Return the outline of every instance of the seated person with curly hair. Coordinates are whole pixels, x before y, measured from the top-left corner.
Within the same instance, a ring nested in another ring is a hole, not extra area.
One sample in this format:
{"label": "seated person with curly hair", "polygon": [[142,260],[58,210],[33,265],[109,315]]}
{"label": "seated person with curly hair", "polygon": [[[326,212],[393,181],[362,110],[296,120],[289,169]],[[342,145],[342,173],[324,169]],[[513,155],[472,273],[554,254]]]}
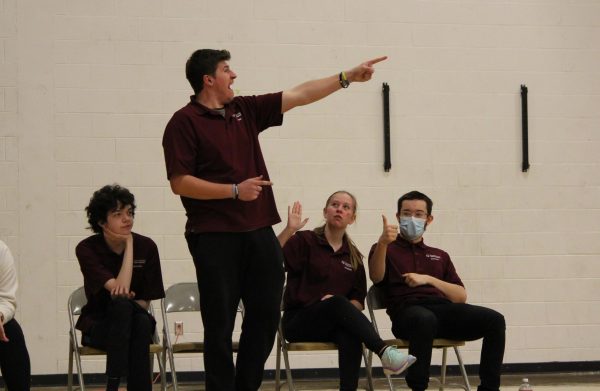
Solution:
{"label": "seated person with curly hair", "polygon": [[90,228],[95,234],[81,241],[76,248],[76,253],[84,278],[84,287],[88,302],[83,308],[76,326],[83,333],[82,344],[105,350],[107,354],[106,370],[108,391],[117,391],[122,377],[127,377],[127,390],[143,391],[152,389],[149,359],[150,355],[149,348],[156,324],[155,320],[148,312],[151,300],[164,298],[164,290],[158,250],[153,240],[133,232],[135,201],[129,190],[118,185],[107,185],[95,192],[86,208]]}

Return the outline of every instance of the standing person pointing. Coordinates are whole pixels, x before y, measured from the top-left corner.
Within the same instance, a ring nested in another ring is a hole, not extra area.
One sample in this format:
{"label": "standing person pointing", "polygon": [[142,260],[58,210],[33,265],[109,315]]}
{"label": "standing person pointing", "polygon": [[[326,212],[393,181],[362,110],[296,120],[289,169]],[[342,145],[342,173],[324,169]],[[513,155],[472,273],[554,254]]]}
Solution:
{"label": "standing person pointing", "polygon": [[[189,103],[174,114],[166,127],[163,143],[167,174],[172,191],[180,196],[187,215],[185,236],[194,261],[201,298],[201,310],[204,327],[205,351],[204,358],[207,390],[256,390],[260,387],[265,362],[272,348],[279,320],[281,298],[284,276],[282,250],[271,226],[281,221],[276,208],[270,179],[257,136],[265,129],[282,124],[284,113],[296,107],[313,103],[353,83],[371,80],[375,64],[388,58],[380,57],[363,63],[347,71],[320,79],[308,81],[285,91],[255,96],[234,97],[232,86],[237,76],[229,65],[230,53],[225,50],[200,49],[194,52],[186,63],[186,76],[194,91]],[[245,314],[236,365],[233,364],[231,338],[239,299],[245,304]]]}

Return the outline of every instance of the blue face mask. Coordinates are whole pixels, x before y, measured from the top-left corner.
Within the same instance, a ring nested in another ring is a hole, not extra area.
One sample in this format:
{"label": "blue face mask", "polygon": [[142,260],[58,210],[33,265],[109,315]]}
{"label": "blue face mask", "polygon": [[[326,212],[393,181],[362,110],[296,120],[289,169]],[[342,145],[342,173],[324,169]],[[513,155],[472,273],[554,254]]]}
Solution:
{"label": "blue face mask", "polygon": [[418,239],[424,234],[425,228],[426,219],[424,219],[413,217],[401,217],[399,221],[400,225],[400,230],[402,237],[412,242]]}

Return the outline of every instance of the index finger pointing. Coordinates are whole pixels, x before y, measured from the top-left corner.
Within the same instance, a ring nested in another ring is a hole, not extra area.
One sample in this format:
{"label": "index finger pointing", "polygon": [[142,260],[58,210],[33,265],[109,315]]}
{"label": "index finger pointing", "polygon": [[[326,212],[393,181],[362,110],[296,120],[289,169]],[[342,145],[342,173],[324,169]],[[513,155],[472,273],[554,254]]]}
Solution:
{"label": "index finger pointing", "polygon": [[274,183],[270,181],[266,181],[262,180],[263,181],[258,181],[256,184],[260,186],[270,186]]}
{"label": "index finger pointing", "polygon": [[382,214],[383,225],[385,228],[388,224],[388,222],[386,216]]}
{"label": "index finger pointing", "polygon": [[383,56],[367,61],[368,66],[369,65],[373,65],[382,61],[386,60],[389,57],[385,56]]}

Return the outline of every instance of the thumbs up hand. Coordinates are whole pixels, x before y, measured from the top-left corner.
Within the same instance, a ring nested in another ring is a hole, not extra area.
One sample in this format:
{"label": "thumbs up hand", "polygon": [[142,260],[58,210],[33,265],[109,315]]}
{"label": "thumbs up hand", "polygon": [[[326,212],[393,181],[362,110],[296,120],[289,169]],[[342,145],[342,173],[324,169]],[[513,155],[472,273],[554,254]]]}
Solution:
{"label": "thumbs up hand", "polygon": [[387,245],[394,241],[398,234],[398,225],[392,224],[388,224],[387,218],[382,214],[383,226],[383,230],[378,242],[382,244]]}

